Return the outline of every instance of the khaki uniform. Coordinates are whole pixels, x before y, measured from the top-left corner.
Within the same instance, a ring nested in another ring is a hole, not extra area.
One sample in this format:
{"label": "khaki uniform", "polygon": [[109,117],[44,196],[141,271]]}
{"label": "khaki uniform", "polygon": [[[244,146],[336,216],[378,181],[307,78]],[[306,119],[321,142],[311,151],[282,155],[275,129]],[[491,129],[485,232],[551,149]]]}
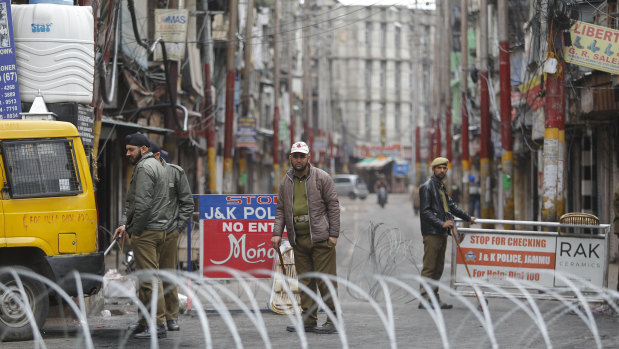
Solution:
{"label": "khaki uniform", "polygon": [[[152,153],[147,153],[136,164],[132,175],[127,196],[125,210],[121,223],[125,225],[127,233],[131,236],[131,246],[134,252],[137,271],[159,269],[159,259],[166,232],[170,224],[166,211],[169,203],[166,176],[164,168],[154,157]],[[150,308],[153,291],[153,280],[155,280],[158,294],[157,305],[157,324],[161,326],[164,322],[164,315],[163,286],[156,272],[151,273],[138,273],[139,283],[138,297],[140,301],[146,308]],[[146,326],[145,315],[138,308],[138,317],[141,324]]]}
{"label": "khaki uniform", "polygon": [[[178,262],[178,239],[182,231],[185,231],[194,209],[194,203],[193,198],[185,172],[180,166],[163,162],[167,177],[168,184],[170,205],[168,211],[171,222],[164,241],[159,259],[159,269],[177,270]],[[175,282],[164,278],[163,285],[165,304],[165,316],[166,320],[178,320],[179,305],[178,294],[178,290]]]}

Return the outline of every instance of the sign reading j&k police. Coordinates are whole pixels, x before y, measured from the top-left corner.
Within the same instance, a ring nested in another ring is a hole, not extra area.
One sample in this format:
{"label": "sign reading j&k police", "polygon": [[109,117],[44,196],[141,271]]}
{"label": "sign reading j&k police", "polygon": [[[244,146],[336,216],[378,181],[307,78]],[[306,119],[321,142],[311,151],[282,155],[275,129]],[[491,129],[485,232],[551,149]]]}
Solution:
{"label": "sign reading j&k police", "polygon": [[12,21],[11,9],[9,0],[0,0],[0,118],[5,119],[20,119],[21,105],[17,73],[16,60]]}
{"label": "sign reading j&k police", "polygon": [[[270,240],[272,236],[277,200],[277,195],[246,195],[238,194],[236,195],[199,195],[201,240],[200,249],[201,271],[203,276],[211,278],[232,278],[231,274],[224,271],[208,269],[210,267],[225,267],[244,272],[249,272],[260,269],[271,270],[273,265],[273,258],[277,258],[276,252],[272,247]],[[256,273],[252,276],[260,278],[270,278],[270,274]]]}

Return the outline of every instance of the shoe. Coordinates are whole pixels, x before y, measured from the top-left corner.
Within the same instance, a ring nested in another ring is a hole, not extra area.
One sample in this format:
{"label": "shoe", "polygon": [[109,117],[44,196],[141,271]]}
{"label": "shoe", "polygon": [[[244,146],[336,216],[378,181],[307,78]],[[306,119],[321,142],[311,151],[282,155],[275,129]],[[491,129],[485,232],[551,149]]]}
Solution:
{"label": "shoe", "polygon": [[332,322],[325,322],[322,326],[318,327],[315,327],[314,330],[315,333],[324,334],[330,334],[337,333],[337,329],[336,328]]}
{"label": "shoe", "polygon": [[[151,334],[150,329],[151,328],[147,327],[143,330],[145,331],[139,332],[134,334],[134,338],[139,339],[151,339]],[[162,325],[157,325],[156,330],[157,339],[158,338],[165,338],[167,337],[167,333],[165,325],[161,324]]]}
{"label": "shoe", "polygon": [[[420,302],[418,306],[418,309],[426,309],[426,308],[423,303]],[[432,303],[429,304],[429,309],[434,309]]]}
{"label": "shoe", "polygon": [[139,322],[138,322],[129,326],[127,331],[131,334],[134,334],[139,332],[143,332],[146,328],[147,327]]}
{"label": "shoe", "polygon": [[[307,332],[315,332],[315,326],[306,326],[308,325],[304,326],[304,331]],[[289,332],[295,332],[297,331],[297,327],[293,325],[290,325],[286,327],[286,330]]]}
{"label": "shoe", "polygon": [[443,309],[452,309],[453,307],[453,305],[451,304],[449,304],[441,302],[440,304],[440,308]]}
{"label": "shoe", "polygon": [[167,323],[167,330],[172,331],[180,331],[180,327],[177,322],[177,320],[168,320]]}

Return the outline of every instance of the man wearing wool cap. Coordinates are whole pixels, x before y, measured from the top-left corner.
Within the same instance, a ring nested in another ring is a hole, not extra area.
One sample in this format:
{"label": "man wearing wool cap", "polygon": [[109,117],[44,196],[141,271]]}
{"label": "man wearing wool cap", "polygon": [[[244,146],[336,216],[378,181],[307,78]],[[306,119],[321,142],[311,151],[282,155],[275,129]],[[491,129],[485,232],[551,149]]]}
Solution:
{"label": "man wearing wool cap", "polygon": [[121,221],[121,225],[114,231],[114,238],[129,236],[136,263],[136,269],[145,271],[138,273],[139,283],[139,300],[147,309],[151,307],[151,299],[154,292],[152,279],[156,279],[155,286],[158,297],[155,303],[157,308],[148,311],[157,313],[156,334],[147,324],[145,315],[141,309],[138,310],[138,323],[130,326],[129,330],[135,338],[147,339],[153,336],[164,338],[168,335],[164,323],[164,307],[162,283],[156,272],[159,268],[159,255],[165,239],[166,231],[170,225],[169,213],[168,184],[165,169],[155,158],[153,153],[149,151],[150,141],[142,134],[136,133],[126,136],[126,156],[134,167],[127,194],[124,212]]}
{"label": "man wearing wool cap", "polygon": [[[474,224],[475,219],[459,208],[448,195],[443,181],[447,175],[449,159],[442,157],[436,157],[431,164],[433,175],[419,188],[421,230],[423,238],[424,248],[423,267],[421,275],[426,278],[439,281],[443,273],[447,238],[454,224],[453,215]],[[438,287],[430,285],[441,309],[451,309],[453,305],[442,302],[438,293]],[[420,289],[422,296],[431,303],[429,307],[433,307],[428,293],[422,283]],[[420,303],[418,308],[423,309],[424,305]]]}

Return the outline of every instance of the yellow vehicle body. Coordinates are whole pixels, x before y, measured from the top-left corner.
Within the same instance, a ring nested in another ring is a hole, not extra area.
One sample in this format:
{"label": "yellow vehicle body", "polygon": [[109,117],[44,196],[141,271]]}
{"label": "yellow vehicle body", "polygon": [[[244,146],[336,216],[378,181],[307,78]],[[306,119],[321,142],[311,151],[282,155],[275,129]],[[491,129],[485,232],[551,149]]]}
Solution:
{"label": "yellow vehicle body", "polygon": [[[50,280],[59,286],[70,296],[91,295],[101,288],[101,279],[81,277],[81,288],[76,285],[74,273],[103,275],[104,270],[103,255],[97,247],[98,220],[92,179],[87,158],[77,128],[70,123],[56,121],[12,120],[0,120],[0,282],[11,286],[10,270],[17,268],[32,271]],[[10,297],[3,297],[0,289],[0,339],[28,339],[28,320],[14,312]],[[34,280],[32,287],[36,297],[38,288],[51,289],[38,284]],[[39,304],[39,308],[43,308],[42,322],[47,315],[48,304]],[[38,293],[38,298],[49,298]],[[13,282],[14,290],[20,284]]]}

